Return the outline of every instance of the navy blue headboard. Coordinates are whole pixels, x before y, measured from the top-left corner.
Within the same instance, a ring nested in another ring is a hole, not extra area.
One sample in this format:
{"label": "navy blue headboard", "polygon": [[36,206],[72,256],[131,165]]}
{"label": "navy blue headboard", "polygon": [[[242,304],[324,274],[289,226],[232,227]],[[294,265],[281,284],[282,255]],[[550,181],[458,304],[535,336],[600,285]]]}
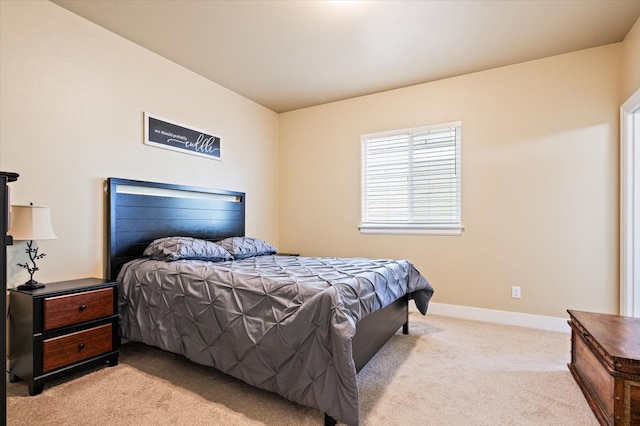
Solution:
{"label": "navy blue headboard", "polygon": [[107,279],[116,279],[118,273],[124,263],[143,256],[143,252],[149,243],[158,238],[170,236],[187,236],[214,241],[228,237],[245,235],[245,193],[180,185],[139,181],[115,178],[108,178],[106,184],[108,208],[107,233],[108,248]]}

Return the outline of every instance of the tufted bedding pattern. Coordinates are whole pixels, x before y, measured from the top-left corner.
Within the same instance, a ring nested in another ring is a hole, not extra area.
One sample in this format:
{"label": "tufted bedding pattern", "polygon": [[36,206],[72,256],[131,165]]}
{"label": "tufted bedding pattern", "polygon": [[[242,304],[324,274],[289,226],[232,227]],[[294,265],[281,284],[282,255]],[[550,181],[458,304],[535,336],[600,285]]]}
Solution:
{"label": "tufted bedding pattern", "polygon": [[126,263],[117,280],[121,282],[120,307],[122,337],[183,355],[197,363],[214,367],[249,384],[278,394],[292,401],[321,410],[335,419],[350,425],[358,425],[358,394],[355,365],[351,353],[351,344],[357,322],[368,314],[389,304],[405,294],[414,299],[417,307],[424,315],[434,289],[408,260],[375,260],[360,258],[321,258],[266,255],[241,260],[217,262],[194,260],[161,261],[144,258]]}

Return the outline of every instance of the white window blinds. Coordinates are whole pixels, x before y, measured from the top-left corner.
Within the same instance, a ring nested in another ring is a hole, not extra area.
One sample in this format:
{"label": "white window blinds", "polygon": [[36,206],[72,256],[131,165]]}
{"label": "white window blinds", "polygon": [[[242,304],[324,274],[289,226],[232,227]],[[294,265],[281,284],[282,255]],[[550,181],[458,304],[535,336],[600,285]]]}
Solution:
{"label": "white window blinds", "polygon": [[360,226],[361,232],[404,233],[436,232],[441,233],[461,233],[460,198],[460,140],[461,122],[432,126],[363,136],[361,140],[362,146],[362,222]]}

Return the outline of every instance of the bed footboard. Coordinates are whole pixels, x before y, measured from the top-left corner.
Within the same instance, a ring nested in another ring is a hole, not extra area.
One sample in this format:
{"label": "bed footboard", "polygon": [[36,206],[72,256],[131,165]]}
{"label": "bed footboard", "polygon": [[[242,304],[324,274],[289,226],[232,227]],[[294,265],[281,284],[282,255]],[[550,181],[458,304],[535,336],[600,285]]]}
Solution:
{"label": "bed footboard", "polygon": [[358,373],[378,351],[397,331],[401,326],[403,329],[403,334],[408,334],[409,330],[408,325],[408,296],[406,294],[391,304],[365,317],[357,324],[356,333],[352,340],[352,352],[356,367]]}
{"label": "bed footboard", "polygon": [[[408,296],[406,294],[391,304],[379,310],[374,312],[363,319],[357,324],[356,333],[352,341],[352,353],[355,364],[358,373],[378,351],[397,331],[401,326],[403,334],[409,334],[408,311]],[[334,426],[338,423],[335,419],[325,413],[324,416],[324,426]]]}

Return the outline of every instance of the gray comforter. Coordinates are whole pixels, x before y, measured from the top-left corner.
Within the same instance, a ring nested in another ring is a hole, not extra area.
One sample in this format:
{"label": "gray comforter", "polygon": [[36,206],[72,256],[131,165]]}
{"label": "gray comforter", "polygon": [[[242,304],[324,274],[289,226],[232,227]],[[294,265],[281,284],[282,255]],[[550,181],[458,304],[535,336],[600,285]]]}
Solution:
{"label": "gray comforter", "polygon": [[316,408],[349,425],[358,425],[358,395],[355,365],[351,355],[351,343],[357,321],[370,313],[387,305],[407,293],[414,299],[419,310],[425,314],[433,289],[408,260],[374,260],[359,258],[318,258],[269,255],[240,260],[216,263],[191,260],[168,262],[145,259],[137,259],[125,265],[117,278],[121,282],[120,301],[121,329],[122,337],[183,355],[197,363],[214,367],[259,388],[274,392],[292,401]]}

